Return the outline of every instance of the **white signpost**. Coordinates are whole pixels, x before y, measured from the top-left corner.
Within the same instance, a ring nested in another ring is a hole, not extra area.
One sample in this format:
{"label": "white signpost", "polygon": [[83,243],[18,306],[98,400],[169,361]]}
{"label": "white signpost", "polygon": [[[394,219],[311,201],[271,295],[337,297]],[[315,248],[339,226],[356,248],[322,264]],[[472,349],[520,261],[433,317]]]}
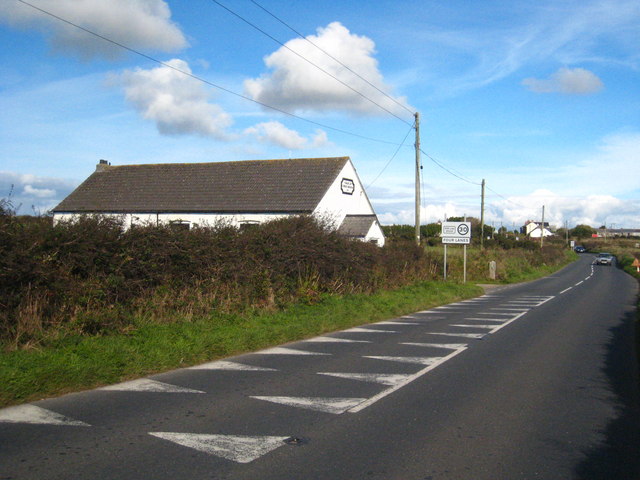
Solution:
{"label": "white signpost", "polygon": [[464,247],[464,257],[463,280],[466,284],[466,245],[470,244],[471,236],[471,223],[466,221],[462,222],[442,222],[441,237],[444,247],[444,278],[447,279],[447,244],[462,244]]}

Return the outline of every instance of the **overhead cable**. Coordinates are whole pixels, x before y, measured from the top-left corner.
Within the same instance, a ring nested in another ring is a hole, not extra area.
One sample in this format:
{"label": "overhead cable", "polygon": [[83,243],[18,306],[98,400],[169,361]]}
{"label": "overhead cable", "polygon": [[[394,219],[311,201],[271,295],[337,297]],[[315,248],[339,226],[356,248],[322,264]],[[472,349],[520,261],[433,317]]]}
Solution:
{"label": "overhead cable", "polygon": [[450,169],[446,167],[441,163],[425,152],[421,149],[419,150],[435,164],[442,169],[451,175],[467,183],[480,186],[482,183],[475,182],[464,177],[460,174],[455,173]]}
{"label": "overhead cable", "polygon": [[397,145],[397,143],[374,138],[330,126],[292,113],[256,100],[209,81],[191,73],[180,69],[168,63],[164,62],[133,48],[113,40],[105,36],[88,29],[50,12],[34,5],[24,0],[16,0],[19,2],[49,16],[103,40],[114,45],[172,70],[201,82],[232,95],[293,118],[330,130],[355,137],[374,142],[392,145]]}
{"label": "overhead cable", "polygon": [[394,113],[393,112],[354,88],[334,75],[289,47],[253,23],[246,19],[217,0],[210,0],[239,19],[269,38],[303,60],[327,75],[355,93],[378,107],[392,116],[406,124],[411,126],[411,123]]}
{"label": "overhead cable", "polygon": [[403,140],[398,146],[396,150],[392,156],[379,173],[365,188],[366,190],[373,185],[378,179],[390,164],[395,158],[400,150],[404,145],[409,135],[415,126],[415,122],[410,128],[405,136]]}
{"label": "overhead cable", "polygon": [[254,4],[276,20],[288,28],[297,35],[346,69],[383,95],[392,101],[412,115],[415,113],[405,105],[387,93],[345,64],[321,47],[302,34],[263,6],[254,0],[249,0]]}

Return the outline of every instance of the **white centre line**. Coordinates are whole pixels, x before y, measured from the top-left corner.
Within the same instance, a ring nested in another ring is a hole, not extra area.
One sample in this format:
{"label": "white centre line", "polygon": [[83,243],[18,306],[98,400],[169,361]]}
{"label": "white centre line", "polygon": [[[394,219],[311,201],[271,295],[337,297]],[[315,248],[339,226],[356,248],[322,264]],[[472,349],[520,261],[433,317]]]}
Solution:
{"label": "white centre line", "polygon": [[563,294],[572,289],[574,287],[570,287],[565,289],[562,291],[558,293]]}

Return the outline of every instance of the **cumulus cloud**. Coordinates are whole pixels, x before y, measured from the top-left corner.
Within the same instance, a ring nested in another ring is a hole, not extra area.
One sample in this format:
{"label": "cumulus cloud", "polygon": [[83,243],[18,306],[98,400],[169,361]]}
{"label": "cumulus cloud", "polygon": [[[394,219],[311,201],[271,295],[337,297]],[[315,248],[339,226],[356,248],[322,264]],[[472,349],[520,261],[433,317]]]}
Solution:
{"label": "cumulus cloud", "polygon": [[188,63],[179,59],[174,59],[159,67],[148,70],[139,69],[124,72],[119,78],[124,86],[125,97],[144,118],[155,122],[159,132],[164,135],[177,135],[194,134],[224,140],[231,138],[225,130],[232,124],[232,118],[217,105],[209,103],[209,94],[201,82],[187,75],[192,73]]}
{"label": "cumulus cloud", "polygon": [[271,121],[258,124],[245,130],[244,134],[255,136],[260,142],[273,144],[288,149],[295,150],[325,146],[329,143],[326,132],[319,130],[309,139],[302,136],[297,132],[288,128],[279,122],[275,121]]}
{"label": "cumulus cloud", "polygon": [[77,183],[59,178],[42,177],[30,174],[23,174],[5,171],[0,171],[0,199],[4,199],[10,201],[19,214],[45,213],[53,208],[77,186]]}
{"label": "cumulus cloud", "polygon": [[[247,95],[259,102],[282,109],[298,111],[344,111],[352,113],[371,115],[384,114],[383,110],[344,85],[348,85],[392,112],[407,114],[397,104],[314,46],[313,43],[340,61],[380,90],[391,95],[392,88],[385,83],[375,58],[375,44],[370,38],[353,34],[339,22],[334,22],[323,28],[319,28],[316,35],[309,35],[306,40],[299,38],[291,40],[275,52],[265,58],[265,63],[272,72],[264,74],[258,78],[246,80],[244,85]],[[344,83],[340,83],[301,58],[302,56]],[[402,97],[394,97],[397,102],[406,105],[406,99]]]}
{"label": "cumulus cloud", "polygon": [[581,95],[596,93],[604,88],[603,82],[593,73],[585,69],[579,68],[570,69],[568,68],[560,68],[557,72],[553,73],[549,78],[545,79],[528,78],[523,80],[522,84],[530,90],[536,93],[557,93]]}
{"label": "cumulus cloud", "polygon": [[[170,52],[186,47],[187,42],[179,27],[171,21],[171,12],[165,0],[38,0],[33,2],[35,6],[114,41],[136,49],[149,49]],[[117,58],[123,54],[124,50],[31,7],[15,1],[5,1],[0,3],[0,22],[21,28],[39,30],[49,36],[53,50],[79,56],[84,59],[90,59],[96,57]]]}

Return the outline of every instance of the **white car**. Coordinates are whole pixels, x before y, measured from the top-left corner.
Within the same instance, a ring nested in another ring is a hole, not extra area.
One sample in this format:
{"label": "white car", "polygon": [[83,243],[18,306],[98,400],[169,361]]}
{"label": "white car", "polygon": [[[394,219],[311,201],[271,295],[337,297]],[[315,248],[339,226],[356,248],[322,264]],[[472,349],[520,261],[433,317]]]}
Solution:
{"label": "white car", "polygon": [[613,255],[609,253],[599,253],[596,257],[595,262],[596,264],[601,265],[606,265],[611,266],[613,262]]}

